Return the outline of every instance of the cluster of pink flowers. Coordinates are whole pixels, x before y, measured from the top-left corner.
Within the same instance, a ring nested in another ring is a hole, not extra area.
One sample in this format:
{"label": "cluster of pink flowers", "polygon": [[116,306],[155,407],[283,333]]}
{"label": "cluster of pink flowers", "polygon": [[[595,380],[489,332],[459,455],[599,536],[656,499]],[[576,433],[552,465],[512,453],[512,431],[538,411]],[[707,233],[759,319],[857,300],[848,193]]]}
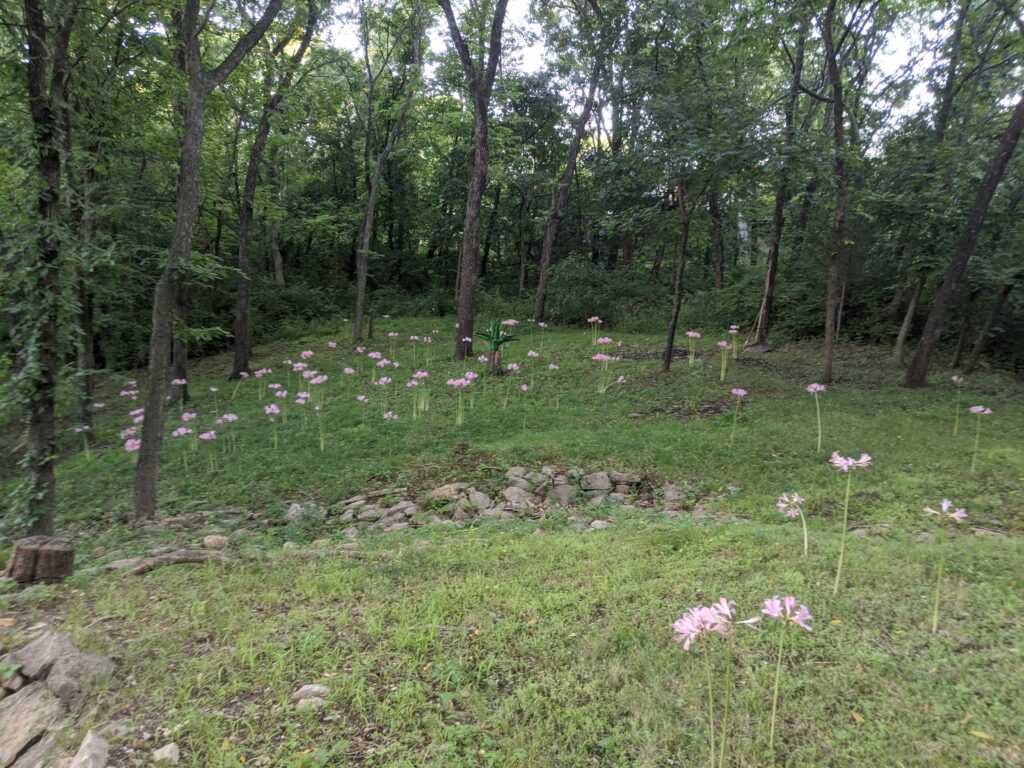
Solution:
{"label": "cluster of pink flowers", "polygon": [[701,338],[701,334],[696,331],[691,330],[686,332],[686,336],[691,339],[697,340]]}
{"label": "cluster of pink flowers", "polygon": [[587,323],[593,325],[599,325],[603,322],[600,317],[595,315],[587,319]]}
{"label": "cluster of pink flowers", "polygon": [[463,377],[462,378],[452,379],[447,380],[446,384],[454,388],[458,389],[462,389],[467,387],[471,385],[471,380]]}
{"label": "cluster of pink flowers", "polygon": [[700,636],[711,633],[722,635],[729,635],[734,624],[751,625],[760,621],[760,617],[755,617],[734,623],[736,610],[734,602],[724,597],[710,606],[697,605],[685,612],[682,617],[673,623],[673,631],[678,635],[684,650],[689,650],[693,644]]}
{"label": "cluster of pink flowers", "polygon": [[120,438],[123,440],[133,437],[137,434],[137,427],[127,427],[120,432]]}
{"label": "cluster of pink flowers", "polygon": [[392,382],[391,378],[386,376],[382,376],[375,382],[379,386],[386,386]]}
{"label": "cluster of pink flowers", "polygon": [[734,324],[729,326],[728,332],[730,335],[734,335],[739,334],[740,326]]}
{"label": "cluster of pink flowers", "polygon": [[185,386],[187,385],[187,380],[184,378],[176,378],[171,380],[170,384],[172,387]]}
{"label": "cluster of pink flowers", "polygon": [[506,365],[506,370],[511,373],[515,373],[519,371],[519,365],[513,362],[511,362]]}
{"label": "cluster of pink flowers", "polygon": [[429,373],[426,371],[417,371],[413,373],[413,378],[419,380],[429,378]]}
{"label": "cluster of pink flowers", "polygon": [[399,416],[392,411],[388,411],[383,414],[383,420],[398,420]]}
{"label": "cluster of pink flowers", "polygon": [[300,354],[300,359],[307,360],[313,356],[314,352],[311,350],[303,350]]}
{"label": "cluster of pink flowers", "polygon": [[503,320],[501,324],[504,326],[513,327],[518,325],[518,321],[512,318]]}
{"label": "cluster of pink flowers", "polygon": [[790,493],[782,493],[775,504],[780,513],[784,514],[790,518],[795,518],[800,516],[802,511],[799,505],[803,503],[804,499],[797,492]]}
{"label": "cluster of pink flowers", "polygon": [[843,457],[837,452],[833,452],[830,459],[830,462],[834,468],[843,472],[848,472],[855,468],[865,468],[871,466],[872,459],[870,455],[864,453],[857,459],[850,457]]}
{"label": "cluster of pink flowers", "polygon": [[952,375],[951,380],[953,384],[958,386],[962,384],[965,380],[963,376],[957,375]]}
{"label": "cluster of pink flowers", "polygon": [[552,363],[548,365],[548,370],[555,371],[560,370],[559,366],[553,363]]}
{"label": "cluster of pink flowers", "polygon": [[811,383],[805,388],[808,394],[814,395],[815,394],[826,391],[827,389],[826,385],[818,383]]}
{"label": "cluster of pink flowers", "polygon": [[130,399],[133,401],[137,400],[139,392],[138,385],[136,380],[128,380],[126,383],[126,387],[120,391],[119,395]]}
{"label": "cluster of pink flowers", "polygon": [[273,373],[273,369],[269,368],[264,368],[256,371],[252,374],[256,379],[269,375]]}
{"label": "cluster of pink flowers", "polygon": [[208,441],[215,440],[217,436],[215,430],[209,430],[198,435],[200,440]]}
{"label": "cluster of pink flowers", "polygon": [[725,351],[728,351],[732,349],[732,344],[728,342],[724,341],[717,342],[717,347]]}
{"label": "cluster of pink flowers", "polygon": [[275,404],[271,403],[271,404],[264,406],[264,411],[267,416],[273,421],[273,417],[280,414],[280,408]]}
{"label": "cluster of pink flowers", "polygon": [[139,450],[141,446],[141,440],[137,439],[127,439],[124,444],[124,450],[127,452],[135,452]]}
{"label": "cluster of pink flowers", "polygon": [[740,388],[734,388],[731,390],[731,394],[739,398],[748,396],[747,390]]}
{"label": "cluster of pink flowers", "polygon": [[775,619],[787,623],[793,623],[808,632],[813,631],[809,623],[813,618],[806,606],[799,603],[793,596],[781,597],[775,596],[764,600],[763,607],[761,612],[770,619]]}
{"label": "cluster of pink flowers", "polygon": [[533,350],[529,350],[527,353],[527,357],[530,358],[534,358],[539,357],[539,353],[537,351]]}
{"label": "cluster of pink flowers", "polygon": [[182,437],[187,435],[192,434],[192,429],[183,426],[179,427],[172,431],[171,436],[176,438],[177,437]]}
{"label": "cluster of pink flowers", "polygon": [[951,513],[950,511],[953,507],[953,503],[948,499],[941,499],[940,507],[941,511],[937,511],[930,507],[925,507],[923,511],[930,516],[945,516],[950,518],[959,524],[965,522],[968,516],[964,508],[955,508]]}
{"label": "cluster of pink flowers", "polygon": [[990,415],[994,412],[990,408],[982,405],[980,405],[969,407],[969,412],[973,414],[980,415]]}

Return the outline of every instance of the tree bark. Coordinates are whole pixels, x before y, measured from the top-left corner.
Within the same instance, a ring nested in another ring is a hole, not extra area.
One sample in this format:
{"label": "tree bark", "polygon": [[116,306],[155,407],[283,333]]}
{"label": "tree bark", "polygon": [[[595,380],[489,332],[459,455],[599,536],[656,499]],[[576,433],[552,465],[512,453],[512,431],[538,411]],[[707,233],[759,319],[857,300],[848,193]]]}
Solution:
{"label": "tree bark", "polygon": [[681,180],[678,185],[678,204],[683,226],[681,244],[681,248],[674,272],[673,285],[673,309],[669,325],[667,339],[662,361],[661,372],[668,373],[671,366],[675,339],[681,307],[683,294],[683,280],[687,256],[688,242],[693,211],[696,205],[696,200],[687,204],[687,194],[684,184]]}
{"label": "tree bark", "polygon": [[906,341],[912,324],[918,302],[926,282],[926,273],[920,272],[900,327],[895,345],[893,358],[896,365],[902,367],[905,363],[904,353]]}
{"label": "tree bark", "polygon": [[[310,0],[304,30],[298,46],[286,62],[276,84],[269,73],[266,80],[267,93],[249,155],[244,184],[240,201],[238,267],[240,273],[237,284],[234,323],[234,362],[229,379],[236,379],[248,371],[253,342],[252,321],[252,249],[255,196],[263,160],[271,128],[270,118],[278,109],[309,46],[317,24],[318,6],[314,0]],[[285,35],[274,47],[271,53],[272,60],[281,55],[291,41],[291,35]]]}
{"label": "tree bark", "polygon": [[488,47],[486,67],[482,69],[478,66],[462,36],[450,0],[439,0],[446,17],[453,43],[465,72],[474,114],[473,144],[470,159],[461,253],[455,341],[455,359],[463,359],[472,355],[472,342],[477,300],[479,234],[481,201],[487,180],[489,148],[488,133],[488,112],[498,62],[500,57],[503,26],[508,0],[496,0]]}
{"label": "tree bark", "polygon": [[794,56],[791,82],[784,111],[785,127],[785,142],[779,179],[775,192],[771,238],[766,263],[765,279],[762,300],[757,319],[754,343],[758,344],[767,342],[772,318],[775,285],[777,276],[782,234],[785,221],[785,206],[789,199],[790,180],[796,145],[796,134],[795,117],[798,104],[803,68],[807,22],[806,18],[801,18]]}
{"label": "tree bark", "polygon": [[1013,110],[1010,121],[1000,140],[983,179],[978,187],[973,207],[956,246],[944,279],[938,290],[923,331],[921,340],[904,382],[904,387],[915,388],[925,386],[930,359],[941,335],[950,304],[958,288],[976,244],[987,214],[990,202],[1004,174],[1024,128],[1024,95],[1022,95]]}
{"label": "tree bark", "polygon": [[594,63],[589,84],[588,94],[583,109],[577,119],[568,152],[566,166],[551,195],[551,204],[545,224],[545,233],[541,249],[537,290],[535,298],[533,316],[536,321],[544,320],[548,272],[551,266],[553,251],[559,227],[565,216],[571,185],[575,172],[583,138],[594,106],[597,89],[603,70],[603,61],[599,56]]}
{"label": "tree bark", "polygon": [[173,317],[179,286],[179,271],[188,264],[199,206],[201,148],[205,126],[205,109],[209,94],[223,82],[264,34],[280,10],[283,0],[270,0],[262,16],[238,41],[217,67],[209,71],[202,66],[199,37],[200,0],[185,0],[183,10],[175,13],[176,33],[179,47],[175,56],[187,76],[188,91],[185,103],[175,205],[176,215],[167,263],[154,291],[145,404],[145,417],[132,495],[133,515],[138,520],[150,519],[155,515],[159,465],[165,424]]}
{"label": "tree bark", "polygon": [[489,257],[492,245],[494,230],[498,216],[501,193],[501,185],[499,182],[495,187],[490,214],[489,213],[486,232],[484,240],[481,258],[480,276],[483,277],[487,275]]}
{"label": "tree bark", "polygon": [[1005,284],[1000,291],[972,348],[968,362],[964,369],[965,374],[973,373],[977,366],[990,336],[994,324],[1006,303],[1015,285],[1015,281],[1010,281]]}
{"label": "tree bark", "polygon": [[717,290],[721,290],[724,285],[724,271],[725,253],[722,215],[720,199],[720,194],[716,185],[709,190],[707,203],[710,228],[714,285]]}
{"label": "tree bark", "polygon": [[[398,116],[390,130],[385,145],[377,156],[373,171],[367,182],[367,206],[360,226],[359,245],[356,256],[356,285],[357,291],[354,315],[353,341],[363,341],[364,317],[366,310],[366,297],[369,255],[373,232],[375,209],[380,187],[380,182],[386,162],[399,138],[405,124],[415,91],[415,83],[410,81]],[[420,5],[417,1],[411,32],[413,45],[413,64],[418,70],[421,66],[421,42],[424,32]],[[374,79],[370,68],[369,55],[365,52],[365,60],[370,86],[368,93],[365,159],[369,157],[372,128],[373,86]]]}

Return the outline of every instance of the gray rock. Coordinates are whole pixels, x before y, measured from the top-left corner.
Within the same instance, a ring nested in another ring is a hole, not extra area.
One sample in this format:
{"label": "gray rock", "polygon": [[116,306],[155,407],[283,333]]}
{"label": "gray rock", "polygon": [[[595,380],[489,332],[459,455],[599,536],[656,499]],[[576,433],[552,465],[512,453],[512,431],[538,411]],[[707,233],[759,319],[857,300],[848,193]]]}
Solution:
{"label": "gray rock", "polygon": [[203,547],[207,549],[222,550],[230,546],[230,542],[227,536],[213,534],[212,535],[208,535],[203,538]]}
{"label": "gray rock", "polygon": [[326,696],[330,693],[330,689],[326,685],[318,684],[305,684],[291,694],[291,700],[296,702],[313,697],[322,697]]}
{"label": "gray rock", "polygon": [[429,493],[429,499],[437,501],[448,501],[453,500],[459,497],[465,489],[469,487],[467,483],[451,483],[436,488]]}
{"label": "gray rock", "polygon": [[380,519],[385,514],[383,510],[375,506],[367,506],[358,514],[357,518],[361,521],[375,521]]}
{"label": "gray rock", "polygon": [[582,477],[581,486],[584,490],[610,490],[613,484],[607,473],[603,472],[593,472]]}
{"label": "gray rock", "polygon": [[556,468],[549,465],[546,465],[541,468],[541,473],[547,476],[552,478],[556,476],[557,472]]}
{"label": "gray rock", "polygon": [[405,509],[414,508],[415,504],[408,500],[402,500],[393,505],[387,510],[389,514],[400,513],[406,516]]}
{"label": "gray rock", "polygon": [[9,663],[21,665],[21,673],[32,679],[46,678],[46,684],[50,691],[65,702],[70,702],[79,695],[82,689],[98,677],[113,674],[114,663],[102,655],[84,653],[75,648],[65,635],[49,629],[33,642],[8,656]]}
{"label": "gray rock", "polygon": [[549,482],[550,479],[548,475],[534,471],[529,471],[523,478],[533,484],[537,484]]}
{"label": "gray rock", "polygon": [[621,483],[616,483],[614,486],[614,492],[622,494],[627,494],[632,492],[632,487],[629,485]]}
{"label": "gray rock", "polygon": [[510,480],[523,477],[527,472],[526,468],[519,466],[513,467],[506,471],[505,476],[506,479]]}
{"label": "gray rock", "polygon": [[63,751],[52,734],[47,733],[29,749],[21,754],[13,768],[66,768],[71,765],[71,758],[63,757]]}
{"label": "gray rock", "polygon": [[663,486],[663,495],[666,502],[676,502],[684,500],[684,496],[675,484],[669,483]]}
{"label": "gray rock", "polygon": [[509,521],[517,519],[515,514],[509,511],[505,511],[500,515],[499,520],[502,521]]}
{"label": "gray rock", "polygon": [[453,525],[456,523],[452,520],[444,518],[435,515],[430,518],[428,522],[429,525]]}
{"label": "gray rock", "polygon": [[295,525],[307,522],[315,522],[323,519],[325,515],[325,510],[314,504],[304,506],[298,503],[292,503],[289,507],[285,517],[289,524]]}
{"label": "gray rock", "polygon": [[597,530],[605,529],[611,526],[611,522],[607,520],[595,519],[590,524],[590,528]]}
{"label": "gray rock", "polygon": [[320,709],[324,704],[324,699],[316,696],[300,700],[296,705],[296,708],[301,711],[308,710],[313,710]]}
{"label": "gray rock", "polygon": [[172,742],[154,751],[153,756],[154,762],[165,765],[177,765],[180,761],[180,749],[176,743]]}
{"label": "gray rock", "polygon": [[418,514],[420,510],[416,504],[411,504],[403,509],[403,513],[406,518],[411,518]]}
{"label": "gray rock", "polygon": [[524,478],[513,478],[510,482],[510,487],[516,487],[528,491],[533,491],[533,484]]}
{"label": "gray rock", "polygon": [[564,485],[556,485],[549,491],[547,496],[550,501],[562,507],[566,507],[571,506],[577,492],[575,486]]}
{"label": "gray rock", "polygon": [[296,550],[300,549],[300,544],[296,542],[292,541],[287,541],[282,545],[282,549],[287,550]]}
{"label": "gray rock", "polygon": [[345,523],[353,521],[355,519],[355,515],[352,509],[348,509],[337,517],[337,521],[341,523]]}
{"label": "gray rock", "polygon": [[553,484],[557,486],[558,485],[566,485],[570,483],[570,482],[566,475],[562,474],[557,475],[553,476]]}
{"label": "gray rock", "polygon": [[16,671],[12,671],[8,676],[3,678],[2,686],[4,690],[10,693],[14,693],[23,688],[27,681],[25,677]]}
{"label": "gray rock", "polygon": [[588,505],[592,506],[596,506],[605,502],[606,498],[605,495],[599,493],[589,497],[588,501]]}
{"label": "gray rock", "polygon": [[491,507],[485,510],[481,511],[480,516],[488,518],[499,518],[506,510],[502,504],[497,506]]}
{"label": "gray rock", "polygon": [[530,491],[514,486],[503,489],[503,496],[513,508],[523,509],[540,503],[541,498]]}
{"label": "gray rock", "polygon": [[13,763],[19,754],[44,734],[50,727],[54,725],[63,713],[63,707],[60,701],[49,691],[44,683],[36,682],[13,695],[7,697],[0,701],[0,768],[5,768]]}
{"label": "gray rock", "polygon": [[467,494],[469,502],[478,510],[486,510],[492,506],[492,501],[490,497],[474,488],[470,488]]}
{"label": "gray rock", "polygon": [[140,557],[130,557],[128,558],[122,558],[105,563],[102,567],[104,570],[111,571],[123,570],[134,567],[141,563],[144,558]]}
{"label": "gray rock", "polygon": [[614,484],[636,485],[641,482],[641,478],[639,475],[632,473],[626,473],[613,470],[609,472],[610,478]]}
{"label": "gray rock", "polygon": [[616,492],[608,494],[607,499],[614,502],[621,503],[625,501],[626,497],[624,493]]}
{"label": "gray rock", "polygon": [[384,534],[385,533],[401,530],[409,527],[409,523],[404,520],[401,521],[394,522],[386,526],[383,530]]}
{"label": "gray rock", "polygon": [[358,538],[359,534],[359,529],[355,527],[351,527],[346,529],[343,535],[347,538],[351,540]]}
{"label": "gray rock", "polygon": [[578,479],[583,476],[584,473],[582,469],[578,467],[573,467],[566,471],[566,475],[571,479]]}
{"label": "gray rock", "polygon": [[106,768],[109,753],[109,744],[103,737],[89,730],[70,764],[70,768]]}
{"label": "gray rock", "polygon": [[53,666],[60,658],[74,655],[77,651],[66,636],[53,630],[48,630],[31,642],[22,648],[11,653],[8,657],[8,663],[20,665],[22,674],[32,679],[40,679],[45,677]]}

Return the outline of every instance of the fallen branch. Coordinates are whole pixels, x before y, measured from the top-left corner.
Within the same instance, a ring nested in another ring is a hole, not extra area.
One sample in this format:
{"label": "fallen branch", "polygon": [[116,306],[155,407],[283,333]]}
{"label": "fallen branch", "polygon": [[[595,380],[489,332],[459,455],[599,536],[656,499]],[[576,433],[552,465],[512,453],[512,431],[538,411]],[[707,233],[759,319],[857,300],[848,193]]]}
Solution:
{"label": "fallen branch", "polygon": [[170,553],[153,557],[148,559],[126,572],[126,575],[141,575],[164,566],[178,564],[199,564],[207,562],[231,562],[232,558],[220,551],[214,550],[194,550],[182,549]]}

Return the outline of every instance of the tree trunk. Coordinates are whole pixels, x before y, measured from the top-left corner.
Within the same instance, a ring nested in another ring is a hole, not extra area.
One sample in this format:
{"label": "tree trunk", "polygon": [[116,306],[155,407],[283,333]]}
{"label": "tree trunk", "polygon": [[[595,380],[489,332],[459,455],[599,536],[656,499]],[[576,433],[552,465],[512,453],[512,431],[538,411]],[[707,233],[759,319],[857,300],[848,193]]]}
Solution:
{"label": "tree trunk", "polygon": [[688,243],[692,213],[696,203],[687,204],[684,183],[680,181],[678,187],[678,203],[683,226],[681,248],[674,273],[673,284],[673,309],[669,324],[667,340],[662,362],[661,373],[668,373],[671,366],[674,347],[674,340],[676,335],[683,294],[683,280],[685,269]]}
{"label": "tree trunk", "polygon": [[976,244],[992,198],[1011,158],[1024,128],[1024,94],[1015,106],[1009,123],[1001,138],[984,177],[977,190],[975,202],[955,249],[945,277],[938,290],[923,331],[921,340],[903,385],[912,388],[925,386],[930,358],[939,340],[950,304],[958,288]]}
{"label": "tree trunk", "polygon": [[201,149],[205,125],[205,109],[209,93],[223,82],[264,34],[280,9],[283,0],[270,0],[262,16],[238,41],[215,69],[207,70],[202,67],[199,39],[199,0],[185,0],[183,11],[175,14],[179,47],[174,56],[189,80],[180,147],[176,199],[176,216],[167,264],[156,286],[154,294],[145,403],[145,416],[132,495],[133,515],[138,520],[151,519],[155,513],[160,458],[165,424],[173,315],[179,288],[178,270],[188,264],[199,206]]}
{"label": "tree trunk", "polygon": [[899,331],[895,345],[893,359],[896,365],[901,367],[905,364],[904,353],[906,341],[912,324],[918,302],[926,282],[926,273],[920,272],[914,290],[912,294]]}
{"label": "tree trunk", "polygon": [[724,285],[724,270],[725,254],[722,215],[720,201],[720,195],[716,185],[709,190],[707,203],[710,226],[714,285],[717,290],[721,290]]}
{"label": "tree trunk", "polygon": [[487,273],[489,257],[492,245],[493,234],[499,209],[501,190],[501,185],[500,183],[495,186],[494,195],[492,201],[492,207],[488,218],[488,222],[482,252],[481,261],[480,276],[484,277]]}
{"label": "tree trunk", "polygon": [[1010,281],[1003,286],[990,311],[975,343],[972,348],[968,362],[964,369],[965,374],[973,373],[978,364],[992,330],[993,326],[1015,285],[1014,281]]}
{"label": "tree trunk", "polygon": [[537,290],[535,298],[533,316],[536,321],[544,320],[548,271],[551,265],[553,250],[559,227],[565,215],[571,184],[574,176],[580,149],[593,108],[598,85],[603,69],[603,61],[598,57],[595,61],[590,79],[588,94],[581,113],[577,119],[567,157],[566,167],[551,194],[551,204],[545,225],[545,233],[541,249]]}
{"label": "tree trunk", "polygon": [[519,280],[518,281],[518,295],[521,296],[525,293],[526,275],[526,233],[524,221],[527,203],[526,192],[520,189],[520,203],[517,209],[517,228],[518,232],[516,248],[518,259]]}
{"label": "tree trunk", "polygon": [[757,319],[754,343],[761,344],[767,342],[772,318],[775,285],[777,276],[782,234],[785,221],[785,206],[789,198],[790,179],[796,146],[796,134],[795,117],[798,104],[803,67],[807,19],[801,18],[794,57],[793,72],[784,112],[785,122],[785,141],[782,166],[775,194],[770,244],[766,262],[766,270],[762,300]]}
{"label": "tree trunk", "polygon": [[833,28],[836,4],[836,0],[829,0],[821,26],[822,36],[825,47],[827,68],[832,92],[835,189],[835,211],[826,272],[826,307],[824,329],[824,342],[821,364],[821,378],[824,383],[832,382],[834,353],[836,341],[841,271],[841,257],[844,245],[847,210],[847,179],[845,155],[844,116],[844,93],[838,58],[838,52],[833,40]]}
{"label": "tree trunk", "polygon": [[285,287],[285,280],[283,260],[280,241],[280,222],[278,210],[280,205],[281,197],[280,180],[276,147],[271,147],[269,160],[267,168],[268,182],[270,189],[270,200],[275,209],[268,218],[268,248],[276,284],[280,287]]}
{"label": "tree trunk", "polygon": [[975,289],[969,292],[964,306],[960,329],[949,366],[950,370],[955,370],[960,366],[967,338],[971,331],[972,325],[973,308],[978,296],[979,291]]}

